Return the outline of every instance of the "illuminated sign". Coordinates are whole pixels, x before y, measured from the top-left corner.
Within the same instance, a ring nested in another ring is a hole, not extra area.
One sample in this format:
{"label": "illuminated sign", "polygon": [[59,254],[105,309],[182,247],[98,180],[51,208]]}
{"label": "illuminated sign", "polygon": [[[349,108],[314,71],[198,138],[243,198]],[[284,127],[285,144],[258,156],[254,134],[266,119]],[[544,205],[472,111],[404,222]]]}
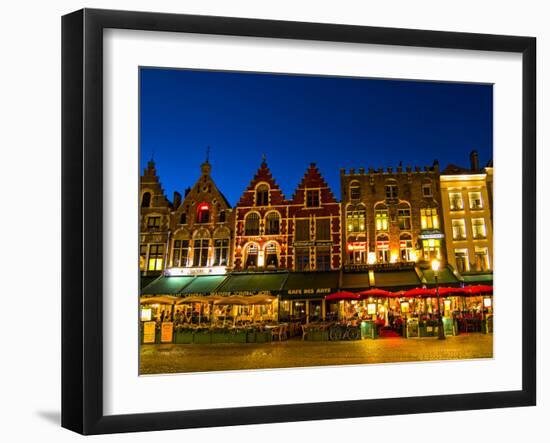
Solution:
{"label": "illuminated sign", "polygon": [[367,306],[367,313],[370,315],[372,315],[376,313],[376,304],[372,303],[369,303]]}
{"label": "illuminated sign", "polygon": [[141,321],[150,321],[152,316],[152,309],[150,308],[142,308],[141,311]]}
{"label": "illuminated sign", "polygon": [[143,342],[146,343],[155,343],[155,341],[156,323],[154,321],[144,322],[143,335]]}
{"label": "illuminated sign", "polygon": [[165,270],[165,275],[169,276],[202,275],[222,275],[227,273],[226,267],[222,266],[216,266],[212,267],[194,267],[176,268],[172,268]]}
{"label": "illuminated sign", "polygon": [[347,247],[348,251],[364,251],[366,248],[366,242],[348,242]]}
{"label": "illuminated sign", "polygon": [[484,298],[483,303],[484,303],[484,307],[488,308],[492,306],[492,302],[491,298]]}
{"label": "illuminated sign", "polygon": [[305,288],[307,289],[292,289],[287,291],[289,295],[297,295],[318,294],[327,294],[333,291],[332,290],[331,288],[319,288],[315,289],[309,288]]}
{"label": "illuminated sign", "polygon": [[173,338],[173,323],[171,322],[163,322],[161,325],[161,342],[164,343],[168,342],[172,342]]}
{"label": "illuminated sign", "polygon": [[432,229],[434,230],[423,230],[418,237],[420,239],[439,239],[444,238],[444,234],[440,231],[436,229]]}
{"label": "illuminated sign", "polygon": [[201,210],[207,210],[209,209],[209,205],[207,203],[203,203],[199,205],[198,209]]}

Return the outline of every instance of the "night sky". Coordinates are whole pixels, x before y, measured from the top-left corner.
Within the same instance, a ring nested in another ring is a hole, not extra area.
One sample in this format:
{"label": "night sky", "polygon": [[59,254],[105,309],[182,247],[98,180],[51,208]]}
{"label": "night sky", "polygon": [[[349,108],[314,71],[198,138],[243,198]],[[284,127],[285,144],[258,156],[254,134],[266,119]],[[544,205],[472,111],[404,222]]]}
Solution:
{"label": "night sky", "polygon": [[287,198],[291,196],[310,163],[315,161],[336,196],[340,197],[339,168],[375,167],[429,165],[438,158],[442,169],[449,163],[469,167],[469,151],[477,149],[482,167],[492,158],[493,132],[493,94],[491,85],[383,80],[354,78],[158,69],[142,68],[140,82],[140,171],[153,156],[164,189],[170,201],[174,191],[184,192],[186,187],[191,187],[200,176],[200,164],[205,161],[207,145],[211,147],[210,158],[213,179],[232,205],[236,203],[259,167],[264,153],[274,177]]}

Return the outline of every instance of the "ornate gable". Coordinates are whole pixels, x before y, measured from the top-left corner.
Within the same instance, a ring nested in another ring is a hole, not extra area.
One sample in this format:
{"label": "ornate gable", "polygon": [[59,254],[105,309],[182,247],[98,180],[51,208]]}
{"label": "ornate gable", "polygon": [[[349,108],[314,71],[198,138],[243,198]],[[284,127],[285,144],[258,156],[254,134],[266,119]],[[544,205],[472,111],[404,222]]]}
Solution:
{"label": "ornate gable", "polygon": [[311,163],[293,195],[292,200],[292,204],[304,204],[305,200],[305,189],[319,189],[322,204],[331,203],[338,203],[330,188],[319,171],[315,163]]}
{"label": "ornate gable", "polygon": [[254,194],[257,186],[263,183],[269,187],[269,206],[284,205],[286,202],[285,198],[282,192],[272,176],[271,172],[264,158],[260,167],[257,171],[254,177],[248,186],[246,191],[244,192],[236,206],[241,207],[255,206],[255,198]]}
{"label": "ornate gable", "polygon": [[143,174],[140,178],[140,200],[141,202],[145,193],[149,193],[151,197],[150,200],[150,205],[147,205],[148,208],[170,208],[171,204],[164,193],[158,176],[156,170],[154,161],[150,159]]}

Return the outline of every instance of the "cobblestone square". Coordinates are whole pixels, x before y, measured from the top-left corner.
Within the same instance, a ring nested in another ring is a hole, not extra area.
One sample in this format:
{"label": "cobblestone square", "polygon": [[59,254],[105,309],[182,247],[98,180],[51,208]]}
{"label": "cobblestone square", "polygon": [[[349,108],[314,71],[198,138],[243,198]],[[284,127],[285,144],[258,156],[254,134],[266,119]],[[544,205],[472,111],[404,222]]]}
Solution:
{"label": "cobblestone square", "polygon": [[483,358],[493,358],[493,334],[469,333],[441,340],[434,338],[420,338],[406,339],[400,338],[368,339],[356,341],[322,341],[316,342],[293,339],[288,341],[259,344],[255,343],[245,344],[208,344],[204,345],[190,344],[142,345],[140,352],[140,374],[153,374],[279,368],[385,363],[444,360],[457,360]]}

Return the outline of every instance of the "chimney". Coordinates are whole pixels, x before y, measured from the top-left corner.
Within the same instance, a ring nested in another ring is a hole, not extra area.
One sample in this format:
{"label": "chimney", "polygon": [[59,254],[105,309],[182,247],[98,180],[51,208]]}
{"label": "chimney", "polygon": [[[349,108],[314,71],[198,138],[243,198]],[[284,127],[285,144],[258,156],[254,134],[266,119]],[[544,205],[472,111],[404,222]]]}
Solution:
{"label": "chimney", "polygon": [[188,188],[186,188],[184,192],[184,195],[186,198],[189,193],[190,193],[191,189],[189,186]]}
{"label": "chimney", "polygon": [[173,204],[175,209],[176,209],[180,206],[181,202],[181,197],[182,197],[180,193],[176,191],[174,191],[173,198]]}
{"label": "chimney", "polygon": [[474,172],[479,170],[479,163],[478,152],[474,150],[470,153],[470,160],[471,170],[474,171]]}

